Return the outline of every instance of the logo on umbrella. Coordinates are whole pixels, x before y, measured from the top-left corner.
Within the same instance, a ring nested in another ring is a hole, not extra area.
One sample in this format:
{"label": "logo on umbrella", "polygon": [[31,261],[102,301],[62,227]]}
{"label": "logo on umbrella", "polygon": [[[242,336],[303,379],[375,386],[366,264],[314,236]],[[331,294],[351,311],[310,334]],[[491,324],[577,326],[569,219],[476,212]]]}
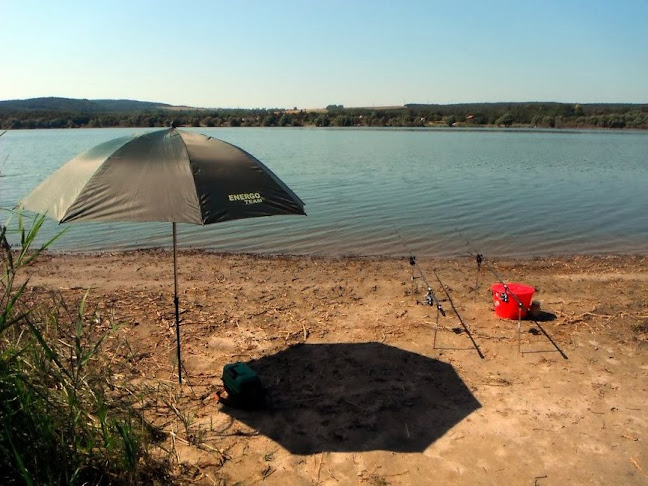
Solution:
{"label": "logo on umbrella", "polygon": [[258,193],[244,193],[240,194],[228,194],[228,198],[230,202],[239,201],[243,201],[246,205],[253,204],[258,204],[263,202],[264,198]]}

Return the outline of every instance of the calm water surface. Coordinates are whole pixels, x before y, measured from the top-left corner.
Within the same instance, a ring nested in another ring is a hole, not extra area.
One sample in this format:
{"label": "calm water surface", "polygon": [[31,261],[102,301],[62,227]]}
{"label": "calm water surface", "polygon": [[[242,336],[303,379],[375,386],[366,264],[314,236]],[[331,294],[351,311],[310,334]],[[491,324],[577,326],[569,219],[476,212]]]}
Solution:
{"label": "calm water surface", "polygon": [[[255,252],[336,255],[403,255],[412,252],[422,256],[448,257],[466,255],[468,239],[474,248],[491,257],[513,256],[525,257],[567,254],[648,253],[648,133],[627,131],[461,130],[218,128],[186,129],[207,134],[242,147],[264,162],[305,201],[308,217],[284,216],[235,221],[202,227],[179,225],[179,244],[184,248]],[[48,175],[81,151],[115,137],[144,132],[144,128],[10,131],[0,138],[0,207],[10,208]],[[68,232],[54,245],[55,249],[73,251],[170,247],[171,224],[140,224],[72,223],[61,226],[49,221],[42,233],[43,240],[66,226]]]}

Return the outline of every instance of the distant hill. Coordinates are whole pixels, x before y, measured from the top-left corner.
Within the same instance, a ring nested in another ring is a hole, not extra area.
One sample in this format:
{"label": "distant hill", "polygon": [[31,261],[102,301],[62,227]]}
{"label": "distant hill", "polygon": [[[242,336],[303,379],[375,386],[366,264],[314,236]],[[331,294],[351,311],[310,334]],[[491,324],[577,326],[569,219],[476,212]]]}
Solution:
{"label": "distant hill", "polygon": [[599,103],[515,102],[440,104],[409,103],[402,106],[345,107],[341,105],[331,105],[319,110],[200,108],[131,100],[96,100],[48,97],[32,99],[0,101],[0,130],[12,129],[139,127],[167,127],[171,125],[198,127],[378,127],[487,127],[580,128],[648,129],[648,104],[614,103]]}
{"label": "distant hill", "polygon": [[0,101],[0,112],[8,113],[11,112],[71,112],[94,113],[115,113],[136,112],[158,110],[174,110],[180,108],[164,103],[129,100],[122,99],[118,100],[101,99],[97,100],[63,98],[59,97],[45,97],[28,99]]}

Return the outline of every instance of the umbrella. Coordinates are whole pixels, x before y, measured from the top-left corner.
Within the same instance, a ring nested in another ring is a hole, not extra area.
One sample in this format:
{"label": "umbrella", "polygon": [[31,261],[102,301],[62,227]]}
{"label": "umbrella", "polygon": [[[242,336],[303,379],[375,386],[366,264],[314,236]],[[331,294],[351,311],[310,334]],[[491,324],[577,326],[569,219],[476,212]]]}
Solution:
{"label": "umbrella", "polygon": [[171,222],[173,234],[174,278],[174,295],[179,380],[182,384],[177,276],[177,262],[176,223],[189,223],[202,225],[252,217],[291,214],[305,215],[304,202],[261,162],[240,148],[215,138],[172,128],[128,137],[122,137],[103,143],[73,158],[21,200],[16,207],[46,214],[61,223],[74,221]]}

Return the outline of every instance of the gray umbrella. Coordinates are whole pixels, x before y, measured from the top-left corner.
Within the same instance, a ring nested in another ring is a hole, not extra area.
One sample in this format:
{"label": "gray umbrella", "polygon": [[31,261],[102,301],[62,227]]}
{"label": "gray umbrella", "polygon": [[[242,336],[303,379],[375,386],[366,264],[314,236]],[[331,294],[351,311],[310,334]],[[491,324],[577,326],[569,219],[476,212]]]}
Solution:
{"label": "gray umbrella", "polygon": [[223,141],[202,135],[183,131],[172,128],[134,136],[118,138],[99,145],[72,159],[38,186],[19,203],[17,207],[46,214],[61,223],[75,221],[100,221],[171,222],[173,226],[174,276],[174,291],[179,379],[182,383],[181,367],[177,267],[176,223],[207,224],[254,217],[291,214],[305,215],[303,201],[262,163],[244,150]]}

